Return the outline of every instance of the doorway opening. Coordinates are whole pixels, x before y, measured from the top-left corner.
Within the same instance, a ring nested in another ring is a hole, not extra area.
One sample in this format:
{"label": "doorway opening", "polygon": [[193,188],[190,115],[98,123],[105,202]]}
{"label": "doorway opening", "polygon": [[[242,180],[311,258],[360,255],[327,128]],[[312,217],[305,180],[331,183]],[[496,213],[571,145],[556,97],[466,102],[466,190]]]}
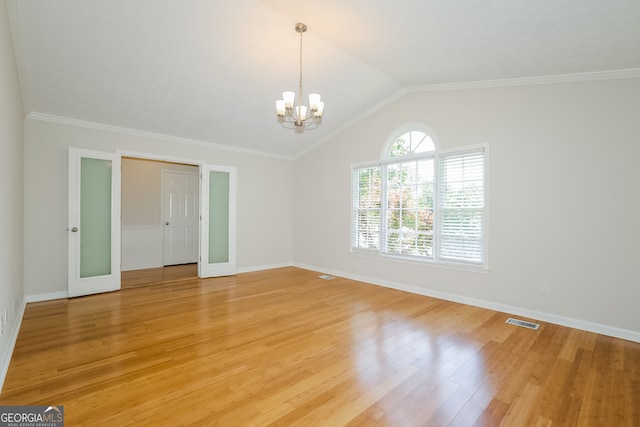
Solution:
{"label": "doorway opening", "polygon": [[126,288],[180,281],[198,277],[199,243],[199,166],[190,164],[123,156],[121,168],[122,179],[121,230],[122,245],[121,260],[121,272],[122,288]]}

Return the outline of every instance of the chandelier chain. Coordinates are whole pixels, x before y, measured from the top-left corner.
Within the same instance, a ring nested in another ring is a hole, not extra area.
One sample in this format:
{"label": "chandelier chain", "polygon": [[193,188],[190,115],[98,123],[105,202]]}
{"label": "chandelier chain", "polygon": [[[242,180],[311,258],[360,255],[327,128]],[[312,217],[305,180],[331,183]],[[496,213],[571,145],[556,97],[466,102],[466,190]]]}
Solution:
{"label": "chandelier chain", "polygon": [[303,36],[303,32],[307,30],[304,28],[299,31],[300,35],[299,52],[299,85],[298,106],[300,109],[302,101],[303,96],[302,87],[303,82],[302,77],[302,48]]}

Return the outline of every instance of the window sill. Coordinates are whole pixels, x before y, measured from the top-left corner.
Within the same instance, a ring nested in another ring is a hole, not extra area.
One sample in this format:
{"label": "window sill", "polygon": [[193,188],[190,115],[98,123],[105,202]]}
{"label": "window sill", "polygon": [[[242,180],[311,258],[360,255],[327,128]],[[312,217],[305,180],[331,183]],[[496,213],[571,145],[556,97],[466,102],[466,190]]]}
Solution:
{"label": "window sill", "polygon": [[478,273],[485,274],[489,272],[488,266],[484,265],[476,265],[442,261],[438,261],[431,259],[422,259],[414,257],[382,254],[378,252],[361,250],[351,249],[349,254],[359,257],[378,260],[382,259],[400,263],[416,265],[426,265],[433,267],[459,271]]}

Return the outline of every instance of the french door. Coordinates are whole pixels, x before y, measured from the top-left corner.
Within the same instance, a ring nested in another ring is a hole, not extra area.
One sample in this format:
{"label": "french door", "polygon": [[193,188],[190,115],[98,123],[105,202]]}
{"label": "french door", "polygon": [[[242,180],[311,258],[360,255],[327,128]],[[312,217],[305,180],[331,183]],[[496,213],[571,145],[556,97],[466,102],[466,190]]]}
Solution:
{"label": "french door", "polygon": [[116,154],[70,148],[69,152],[68,233],[68,293],[70,297],[106,292],[120,289],[120,196],[121,187],[120,156]]}
{"label": "french door", "polygon": [[232,167],[227,167],[204,165],[201,169],[201,202],[202,222],[200,230],[201,254],[199,265],[199,277],[207,277],[226,276],[235,274],[236,270],[236,190],[237,186],[236,169]]}
{"label": "french door", "polygon": [[[119,290],[121,286],[120,222],[121,208],[121,154],[69,148],[68,271],[68,295],[72,297]],[[200,277],[231,276],[236,273],[236,195],[237,185],[236,168],[201,164],[200,207],[200,246],[198,273]]]}

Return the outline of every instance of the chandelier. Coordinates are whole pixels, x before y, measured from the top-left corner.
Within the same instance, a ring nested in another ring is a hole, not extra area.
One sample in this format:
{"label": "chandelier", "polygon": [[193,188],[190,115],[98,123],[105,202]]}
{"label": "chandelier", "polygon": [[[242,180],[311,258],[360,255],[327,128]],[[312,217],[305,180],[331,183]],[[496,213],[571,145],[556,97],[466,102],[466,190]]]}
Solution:
{"label": "chandelier", "polygon": [[306,128],[311,129],[317,127],[321,122],[325,103],[320,101],[321,97],[319,94],[309,94],[309,108],[302,104],[303,93],[302,90],[302,34],[307,31],[307,26],[303,23],[297,23],[294,30],[300,34],[300,58],[299,65],[300,73],[297,98],[296,103],[296,93],[292,91],[283,91],[283,99],[276,101],[276,107],[278,122],[287,128],[294,129],[298,132],[302,132]]}

